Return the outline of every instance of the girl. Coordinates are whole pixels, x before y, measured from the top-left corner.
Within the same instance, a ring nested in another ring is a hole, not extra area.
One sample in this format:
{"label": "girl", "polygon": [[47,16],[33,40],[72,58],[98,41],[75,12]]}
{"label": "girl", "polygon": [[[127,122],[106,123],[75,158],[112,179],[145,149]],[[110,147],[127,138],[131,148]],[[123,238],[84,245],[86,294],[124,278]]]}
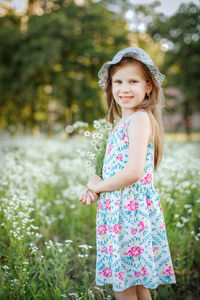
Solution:
{"label": "girl", "polygon": [[[99,84],[106,92],[109,111],[108,113],[110,122],[114,123],[115,113],[121,118],[109,136],[103,166],[103,179],[96,175],[92,176],[88,182],[88,188],[78,199],[86,205],[98,200],[96,227],[97,256],[96,261],[96,284],[100,286],[111,283],[117,299],[130,300],[151,300],[149,289],[155,289],[158,285],[176,283],[168,242],[162,208],[159,198],[153,184],[153,173],[157,168],[162,158],[163,146],[163,130],[161,118],[161,84],[164,78],[147,53],[142,49],[129,47],[118,52],[111,61],[104,64],[98,74],[100,78]],[[98,201],[99,192],[100,196]]]}

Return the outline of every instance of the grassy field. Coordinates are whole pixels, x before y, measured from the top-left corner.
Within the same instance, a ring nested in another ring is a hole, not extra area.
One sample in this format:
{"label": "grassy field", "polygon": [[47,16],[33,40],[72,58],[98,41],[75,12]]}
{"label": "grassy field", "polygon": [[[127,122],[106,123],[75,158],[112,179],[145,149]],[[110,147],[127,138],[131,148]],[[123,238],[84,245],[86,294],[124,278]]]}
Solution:
{"label": "grassy field", "polygon": [[[115,299],[110,285],[100,289],[95,286],[95,250],[96,238],[95,231],[96,203],[91,206],[85,206],[78,202],[79,193],[84,189],[88,178],[92,173],[92,169],[85,164],[85,158],[88,148],[86,138],[78,136],[66,139],[57,138],[52,140],[42,137],[35,139],[30,136],[15,136],[1,135],[0,160],[1,158],[0,191],[0,256],[1,260],[0,269],[0,299],[86,299]],[[189,142],[166,140],[163,160],[158,170],[155,174],[155,187],[159,193],[162,205],[167,230],[167,234],[177,281],[177,285],[166,285],[160,286],[155,290],[151,290],[152,299],[164,300],[185,299],[199,299],[200,289],[199,279],[200,261],[200,225],[199,218],[200,196],[200,183],[199,179],[200,169],[199,155],[200,151],[200,142]]]}

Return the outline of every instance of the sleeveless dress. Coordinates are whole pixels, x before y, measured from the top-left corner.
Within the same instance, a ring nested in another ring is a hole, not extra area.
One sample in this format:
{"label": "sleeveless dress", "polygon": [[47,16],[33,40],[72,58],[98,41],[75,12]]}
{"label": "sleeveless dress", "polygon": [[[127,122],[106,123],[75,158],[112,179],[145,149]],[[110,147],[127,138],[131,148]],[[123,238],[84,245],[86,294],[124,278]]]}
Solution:
{"label": "sleeveless dress", "polygon": [[[148,145],[144,171],[142,177],[136,182],[128,186],[118,190],[101,193],[97,203],[96,228],[96,244],[97,248],[96,265],[96,286],[102,286],[111,283],[114,291],[122,291],[132,286],[141,285],[154,290],[159,284],[169,284],[176,283],[166,232],[165,223],[161,204],[157,193],[154,188],[153,182],[154,160],[154,144],[152,139],[151,143]],[[103,166],[103,180],[113,176],[118,170],[123,169],[127,162],[129,142],[127,135],[127,128],[130,122],[134,117],[134,113],[113,129],[108,138],[106,150]]]}

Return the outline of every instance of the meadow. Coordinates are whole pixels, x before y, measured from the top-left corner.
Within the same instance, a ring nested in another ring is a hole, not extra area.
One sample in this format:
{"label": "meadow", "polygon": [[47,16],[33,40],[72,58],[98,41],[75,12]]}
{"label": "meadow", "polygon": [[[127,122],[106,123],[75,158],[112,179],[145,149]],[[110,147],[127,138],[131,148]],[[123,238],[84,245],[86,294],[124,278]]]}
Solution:
{"label": "meadow", "polygon": [[[0,164],[1,168],[0,181],[0,299],[78,299],[82,300],[99,299],[115,299],[110,285],[103,288],[95,286],[96,207],[96,203],[90,206],[83,205],[78,200],[79,193],[85,189],[87,180],[94,170],[89,167],[85,159],[89,148],[87,138],[79,135],[69,138],[63,136],[51,139],[42,136],[37,138],[30,136],[11,136],[7,134],[1,134],[0,157]],[[154,184],[159,194],[163,210],[171,254],[176,276],[177,283],[172,285],[163,285],[154,290],[150,290],[153,300],[170,300],[199,299],[200,291],[199,277],[200,263],[200,225],[199,218],[200,196],[200,163],[199,159],[200,143],[196,142],[166,141],[163,160],[154,176]]]}

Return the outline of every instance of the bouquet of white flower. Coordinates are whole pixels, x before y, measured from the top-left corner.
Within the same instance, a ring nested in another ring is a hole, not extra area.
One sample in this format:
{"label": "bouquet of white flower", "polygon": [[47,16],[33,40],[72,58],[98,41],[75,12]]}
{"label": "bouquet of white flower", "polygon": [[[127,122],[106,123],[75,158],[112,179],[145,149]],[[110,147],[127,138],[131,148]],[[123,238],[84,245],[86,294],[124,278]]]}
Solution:
{"label": "bouquet of white flower", "polygon": [[[89,150],[91,150],[87,152],[87,158],[86,163],[88,166],[92,166],[95,170],[96,174],[102,177],[102,170],[105,153],[106,149],[107,141],[109,135],[112,129],[112,124],[110,123],[105,119],[102,119],[98,120],[94,120],[93,125],[94,129],[92,132],[88,130],[83,130],[83,128],[79,129],[79,133],[84,134],[85,137],[89,138],[90,142],[90,145]],[[77,123],[78,123],[79,127],[86,127],[85,122],[83,126],[77,122],[72,125],[75,128],[77,128]]]}

